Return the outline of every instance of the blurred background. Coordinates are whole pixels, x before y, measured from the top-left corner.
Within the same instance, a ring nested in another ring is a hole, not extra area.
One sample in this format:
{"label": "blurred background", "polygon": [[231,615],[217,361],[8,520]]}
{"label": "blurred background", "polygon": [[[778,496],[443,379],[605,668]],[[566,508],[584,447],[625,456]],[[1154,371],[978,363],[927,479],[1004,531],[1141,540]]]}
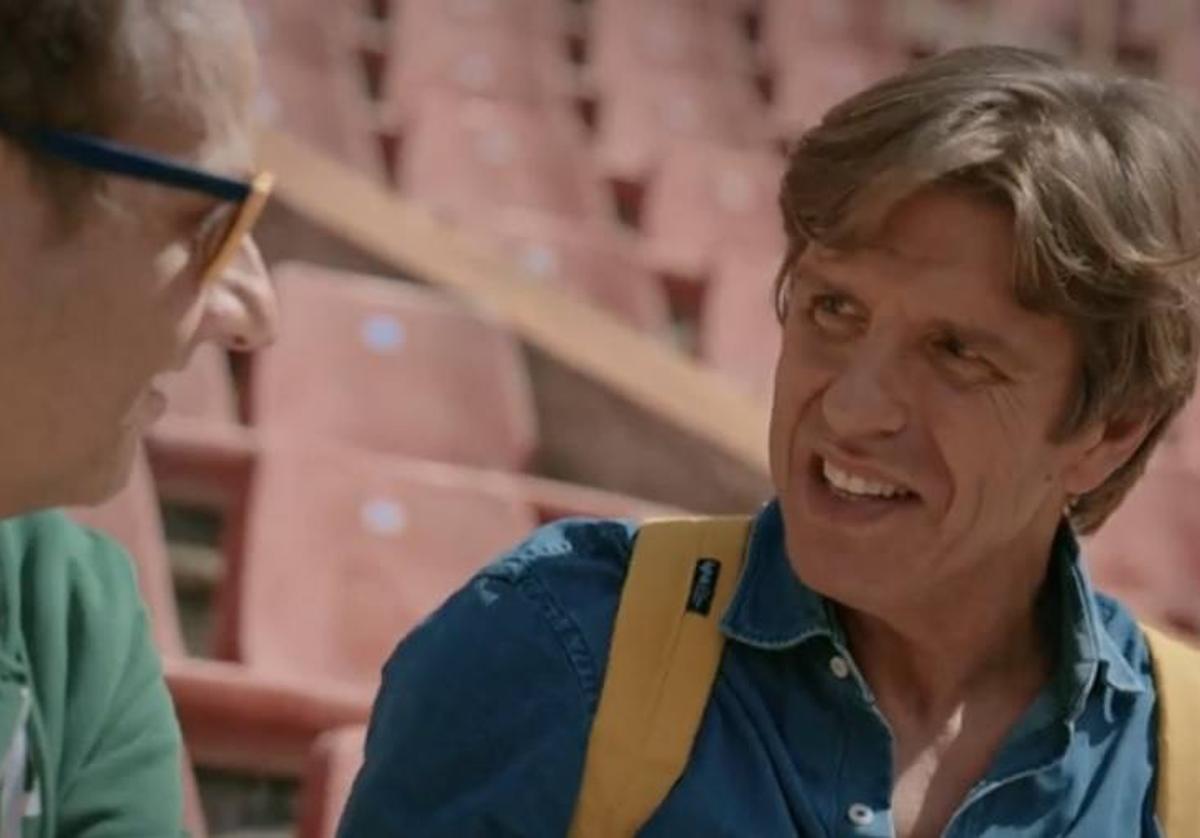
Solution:
{"label": "blurred background", "polygon": [[[777,334],[769,290],[784,247],[775,198],[786,147],[833,103],[922,56],[967,43],[1012,43],[1045,48],[1090,66],[1162,77],[1193,96],[1200,88],[1200,3],[1184,0],[247,0],[263,63],[261,160],[281,181],[257,236],[279,284],[284,319],[278,344],[250,358],[207,349],[168,383],[170,414],[153,430],[129,490],[104,507],[72,513],[118,537],[134,555],[187,740],[190,820],[198,836],[331,836],[360,757],[363,730],[381,666],[397,640],[476,570],[540,523],[571,514],[642,517],[679,511],[750,511],[768,498],[765,430]],[[1183,416],[1133,497],[1090,546],[1093,575],[1147,618],[1200,637],[1200,418]]]}

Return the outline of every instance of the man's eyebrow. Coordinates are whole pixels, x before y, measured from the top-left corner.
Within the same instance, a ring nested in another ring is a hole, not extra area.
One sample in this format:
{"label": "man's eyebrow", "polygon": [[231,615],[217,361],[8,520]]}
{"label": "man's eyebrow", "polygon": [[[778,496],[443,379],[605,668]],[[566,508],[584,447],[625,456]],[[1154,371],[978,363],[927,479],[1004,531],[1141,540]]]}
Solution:
{"label": "man's eyebrow", "polygon": [[798,264],[791,268],[791,277],[793,282],[801,283],[811,286],[815,286],[825,290],[837,292],[856,299],[857,296],[847,283],[842,282],[832,279],[829,275],[810,265]]}
{"label": "man's eyebrow", "polygon": [[956,322],[945,318],[938,318],[931,323],[935,329],[953,334],[969,346],[1002,355],[1014,362],[1027,367],[1029,359],[1012,343],[999,334],[983,327]]}

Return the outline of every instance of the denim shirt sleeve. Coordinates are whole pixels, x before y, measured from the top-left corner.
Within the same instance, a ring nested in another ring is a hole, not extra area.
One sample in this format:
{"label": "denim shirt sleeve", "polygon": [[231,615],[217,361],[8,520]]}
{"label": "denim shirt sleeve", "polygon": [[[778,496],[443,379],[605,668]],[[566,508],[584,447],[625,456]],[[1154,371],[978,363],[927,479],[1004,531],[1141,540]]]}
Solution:
{"label": "denim shirt sleeve", "polygon": [[608,640],[627,558],[630,527],[613,522],[573,521],[545,527],[515,551],[482,572],[401,642],[384,669],[383,685],[373,711],[363,765],[338,831],[342,838],[374,836],[563,836],[568,829],[580,781],[592,715],[598,698]]}

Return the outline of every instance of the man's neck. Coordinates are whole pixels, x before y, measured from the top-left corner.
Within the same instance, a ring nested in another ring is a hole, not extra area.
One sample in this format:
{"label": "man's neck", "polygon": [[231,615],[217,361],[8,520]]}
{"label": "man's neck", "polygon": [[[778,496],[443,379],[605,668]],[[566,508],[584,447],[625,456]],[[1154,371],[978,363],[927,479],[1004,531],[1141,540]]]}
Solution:
{"label": "man's neck", "polygon": [[1039,560],[987,562],[980,565],[1004,569],[999,575],[969,574],[957,584],[939,590],[935,596],[882,615],[842,608],[840,614],[856,661],[882,706],[895,708],[914,720],[944,718],[958,710],[973,696],[1003,687],[1044,683],[1053,657],[1053,647],[1046,642],[1041,593],[1044,587],[1050,548],[1048,543]]}

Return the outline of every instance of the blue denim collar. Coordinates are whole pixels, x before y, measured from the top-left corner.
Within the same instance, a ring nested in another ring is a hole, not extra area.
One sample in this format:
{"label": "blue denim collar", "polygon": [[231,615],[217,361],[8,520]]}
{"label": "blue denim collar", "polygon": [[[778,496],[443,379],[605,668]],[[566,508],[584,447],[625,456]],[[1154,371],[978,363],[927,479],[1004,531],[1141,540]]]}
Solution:
{"label": "blue denim collar", "polygon": [[[769,502],[757,515],[751,531],[745,568],[732,601],[722,620],[722,630],[728,639],[764,650],[785,650],[815,637],[824,637],[844,646],[844,634],[832,605],[798,578],[787,558],[782,517],[777,500]],[[1069,719],[1078,715],[1098,676],[1114,689],[1138,694],[1147,688],[1144,678],[1131,667],[1103,623],[1093,587],[1081,562],[1078,543],[1066,521],[1060,527],[1052,547],[1052,563],[1060,588],[1059,609],[1063,634],[1056,679],[1064,691]]]}

